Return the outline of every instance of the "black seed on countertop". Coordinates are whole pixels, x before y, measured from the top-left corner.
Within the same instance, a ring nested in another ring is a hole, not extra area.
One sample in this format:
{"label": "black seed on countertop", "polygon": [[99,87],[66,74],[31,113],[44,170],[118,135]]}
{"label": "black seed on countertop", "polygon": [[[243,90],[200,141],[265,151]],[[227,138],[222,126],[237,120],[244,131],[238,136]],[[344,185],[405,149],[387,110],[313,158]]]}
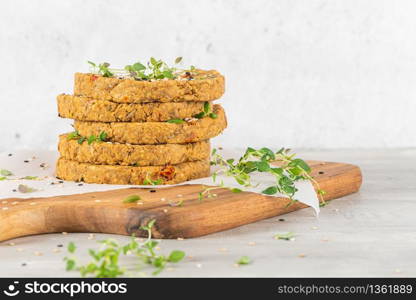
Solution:
{"label": "black seed on countertop", "polygon": [[281,222],[285,221],[286,220],[282,218],[278,220],[280,221]]}
{"label": "black seed on countertop", "polygon": [[64,181],[60,180],[59,179],[58,183],[64,183]]}
{"label": "black seed on countertop", "polygon": [[83,186],[83,183],[79,183],[78,186]]}
{"label": "black seed on countertop", "polygon": [[15,189],[11,190],[14,192],[17,192],[17,190]]}
{"label": "black seed on countertop", "polygon": [[56,183],[52,182],[51,181],[50,185],[54,185]]}
{"label": "black seed on countertop", "polygon": [[8,155],[9,157],[13,155],[11,154],[10,152]]}
{"label": "black seed on countertop", "polygon": [[24,163],[29,163],[29,160],[24,160]]}
{"label": "black seed on countertop", "polygon": [[58,244],[58,245],[56,246],[60,248],[64,246],[62,244]]}
{"label": "black seed on countertop", "polygon": [[22,263],[21,266],[23,267],[28,265],[26,263]]}
{"label": "black seed on countertop", "polygon": [[152,189],[148,192],[155,193],[157,191],[153,189]]}

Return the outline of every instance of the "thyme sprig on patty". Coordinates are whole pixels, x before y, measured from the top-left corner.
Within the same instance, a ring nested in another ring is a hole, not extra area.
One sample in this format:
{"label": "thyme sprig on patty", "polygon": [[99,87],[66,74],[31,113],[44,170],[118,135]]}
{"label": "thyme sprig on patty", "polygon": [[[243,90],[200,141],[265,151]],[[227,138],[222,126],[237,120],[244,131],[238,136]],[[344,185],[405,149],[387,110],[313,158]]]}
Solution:
{"label": "thyme sprig on patty", "polygon": [[183,57],[177,57],[174,62],[174,67],[170,66],[162,60],[151,57],[147,63],[141,63],[140,61],[127,65],[122,69],[114,68],[110,68],[110,64],[106,62],[98,64],[88,60],[88,64],[90,64],[92,73],[101,75],[104,77],[117,77],[128,78],[136,80],[145,81],[161,80],[166,79],[173,79],[192,80],[194,77],[195,66],[192,66],[188,69],[181,69],[176,66],[181,63]]}

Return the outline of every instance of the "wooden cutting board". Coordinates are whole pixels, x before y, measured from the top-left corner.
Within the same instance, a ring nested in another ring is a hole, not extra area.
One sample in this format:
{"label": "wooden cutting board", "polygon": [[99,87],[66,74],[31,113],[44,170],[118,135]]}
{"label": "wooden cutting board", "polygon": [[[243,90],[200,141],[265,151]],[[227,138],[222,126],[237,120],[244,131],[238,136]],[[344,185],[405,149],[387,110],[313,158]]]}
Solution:
{"label": "wooden cutting board", "polygon": [[[200,201],[197,194],[206,187],[199,185],[184,185],[154,190],[156,189],[129,188],[100,192],[41,198],[22,199],[12,198],[0,200],[0,241],[28,235],[61,232],[82,232],[109,233],[126,235],[145,236],[146,232],[139,228],[153,219],[157,220],[152,232],[155,238],[187,238],[196,237],[228,229],[294,211],[307,206],[298,202],[288,206],[290,200],[286,198],[264,196],[249,192],[233,193],[226,189],[219,188],[213,191],[217,196]],[[312,161],[308,161],[312,169],[312,174],[325,192],[324,201],[341,197],[358,191],[362,182],[362,176],[359,167],[349,164]],[[122,203],[128,195],[139,195],[142,200],[137,203]],[[182,206],[174,206],[181,201]]]}

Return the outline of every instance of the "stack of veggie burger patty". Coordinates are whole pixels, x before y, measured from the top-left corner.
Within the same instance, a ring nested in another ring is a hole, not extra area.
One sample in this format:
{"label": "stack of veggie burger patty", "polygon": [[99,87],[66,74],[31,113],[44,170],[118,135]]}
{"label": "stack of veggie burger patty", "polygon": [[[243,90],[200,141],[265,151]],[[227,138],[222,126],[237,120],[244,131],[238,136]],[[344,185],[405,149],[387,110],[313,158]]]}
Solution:
{"label": "stack of veggie burger patty", "polygon": [[58,178],[65,180],[112,184],[173,184],[210,175],[210,139],[220,134],[228,125],[223,107],[212,102],[224,94],[224,78],[218,71],[206,71],[194,68],[186,69],[169,68],[165,63],[152,58],[146,66],[139,63],[125,67],[126,72],[118,74],[110,69],[107,63],[96,65],[92,63],[94,70],[90,73],[75,73],[74,95],[60,94],[57,98],[59,117],[74,119],[74,131],[60,136],[58,146],[60,157],[57,162],[56,174]]}

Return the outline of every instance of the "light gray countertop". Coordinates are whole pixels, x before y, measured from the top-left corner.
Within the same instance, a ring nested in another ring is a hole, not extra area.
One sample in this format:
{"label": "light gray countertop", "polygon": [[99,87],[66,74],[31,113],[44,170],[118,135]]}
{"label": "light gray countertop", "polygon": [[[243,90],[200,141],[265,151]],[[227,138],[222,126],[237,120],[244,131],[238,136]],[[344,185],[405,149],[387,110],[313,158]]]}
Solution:
{"label": "light gray countertop", "polygon": [[[405,149],[401,150],[364,150],[298,151],[300,156],[307,159],[346,162],[359,165],[363,172],[364,182],[359,193],[332,201],[323,209],[317,219],[310,208],[200,238],[183,240],[162,240],[160,247],[160,253],[167,253],[174,249],[184,250],[188,256],[180,263],[158,275],[164,277],[319,277],[363,276],[388,277],[416,276],[416,176],[413,171],[416,164],[416,149]],[[0,277],[58,277],[77,276],[77,272],[65,272],[63,258],[66,254],[65,247],[71,240],[78,246],[77,253],[81,261],[88,262],[87,249],[97,247],[97,240],[113,237],[122,242],[128,241],[128,237],[100,234],[95,234],[93,238],[88,234],[70,234],[65,235],[61,234],[52,234],[26,237],[0,243]],[[296,236],[294,241],[273,240],[274,233],[294,232]],[[243,255],[249,256],[253,261],[250,265],[235,267],[235,261]],[[135,265],[135,258],[128,257],[121,262],[131,270]],[[60,249],[57,245],[65,245]],[[142,272],[149,273],[145,268]]]}

